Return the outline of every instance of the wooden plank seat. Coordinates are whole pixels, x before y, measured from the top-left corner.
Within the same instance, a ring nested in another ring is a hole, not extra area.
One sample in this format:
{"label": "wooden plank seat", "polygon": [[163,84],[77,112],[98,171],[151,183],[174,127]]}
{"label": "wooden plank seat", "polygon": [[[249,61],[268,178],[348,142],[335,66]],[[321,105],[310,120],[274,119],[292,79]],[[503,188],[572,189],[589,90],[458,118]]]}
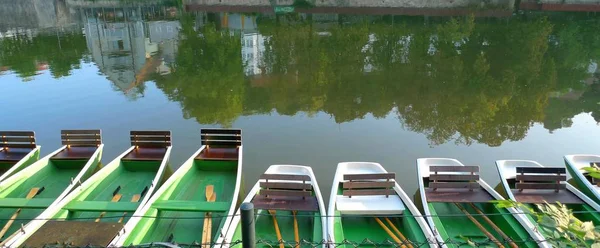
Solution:
{"label": "wooden plank seat", "polygon": [[35,133],[32,131],[0,131],[0,162],[4,162],[15,163],[19,161],[32,151],[36,146]]}
{"label": "wooden plank seat", "polygon": [[122,223],[116,223],[115,221],[105,222],[83,221],[48,221],[37,231],[35,232],[24,242],[23,247],[107,247],[110,242],[124,226]]}
{"label": "wooden plank seat", "polygon": [[266,181],[260,183],[261,188],[257,196],[254,197],[252,201],[256,209],[259,209],[309,211],[316,212],[319,210],[317,197],[314,194],[312,185],[310,184],[311,178],[306,175],[280,174],[264,174],[259,178]]}
{"label": "wooden plank seat", "polygon": [[225,212],[229,210],[230,204],[229,202],[214,202],[198,201],[176,200],[158,200],[153,203],[152,207],[157,209],[161,211],[176,211],[199,212]]}
{"label": "wooden plank seat", "polygon": [[203,160],[212,160],[233,161],[237,161],[239,156],[239,148],[242,144],[241,129],[201,129],[201,143],[207,147],[194,159]]}
{"label": "wooden plank seat", "polygon": [[86,160],[90,158],[95,152],[98,146],[102,144],[101,134],[101,130],[61,130],[61,140],[62,144],[67,146],[63,150],[53,156],[51,159],[72,160]]}
{"label": "wooden plank seat", "polygon": [[135,212],[135,211],[139,205],[139,202],[133,202],[125,201],[121,202],[101,201],[72,201],[62,208],[70,211],[87,212]]}
{"label": "wooden plank seat", "polygon": [[515,188],[511,190],[516,200],[525,203],[544,203],[544,201],[551,203],[560,202],[564,204],[583,204],[582,200],[574,194],[566,189],[566,168],[546,167],[516,167]]}
{"label": "wooden plank seat", "polygon": [[428,187],[424,189],[428,202],[487,202],[494,199],[488,192],[481,188],[478,182],[479,178],[479,166],[430,166],[429,169],[431,173],[429,177]]}
{"label": "wooden plank seat", "polygon": [[168,148],[172,145],[171,140],[171,131],[131,131],[130,134],[131,144],[135,148],[121,159],[123,160],[148,161],[159,161],[163,160]]}
{"label": "wooden plank seat", "polygon": [[344,182],[342,182],[342,195],[336,195],[336,209],[345,215],[355,215],[378,214],[386,215],[401,214],[405,211],[405,206],[400,198],[396,193],[394,189],[395,183],[395,173],[370,173],[366,174],[346,174],[343,176]]}
{"label": "wooden plank seat", "polygon": [[32,208],[43,209],[47,208],[53,203],[55,199],[51,198],[34,198],[30,199],[22,198],[0,198],[0,208]]}

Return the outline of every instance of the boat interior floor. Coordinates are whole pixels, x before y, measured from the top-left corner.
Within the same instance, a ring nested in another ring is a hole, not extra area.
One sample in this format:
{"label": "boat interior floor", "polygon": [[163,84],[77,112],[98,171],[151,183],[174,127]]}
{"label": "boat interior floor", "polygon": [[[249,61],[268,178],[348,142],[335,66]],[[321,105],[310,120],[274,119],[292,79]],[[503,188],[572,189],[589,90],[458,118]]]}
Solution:
{"label": "boat interior floor", "polygon": [[233,160],[237,161],[238,159],[239,153],[239,149],[235,147],[208,147],[202,151],[195,159],[204,160]]}
{"label": "boat interior floor", "polygon": [[121,159],[126,160],[163,160],[167,150],[166,148],[155,148],[137,147],[130,152]]}
{"label": "boat interior floor", "polygon": [[[315,241],[321,241],[319,236],[322,236],[322,232],[320,223],[314,223],[320,219],[315,217],[320,214],[312,212],[308,212],[298,211],[296,217],[298,224],[298,231],[300,240]],[[273,217],[265,210],[258,210],[255,224],[256,232],[256,239],[259,240],[274,241],[278,240],[274,226]],[[276,211],[276,218],[283,240],[289,242],[295,242],[294,233],[294,219],[291,211],[285,211]]]}
{"label": "boat interior floor", "polygon": [[97,147],[67,147],[58,153],[54,155],[51,159],[77,160],[87,159],[91,158],[97,149]]}
{"label": "boat interior floor", "polygon": [[439,188],[435,190],[431,188],[426,188],[425,191],[427,198],[427,202],[487,202],[494,199],[489,193],[482,188],[478,188],[471,190],[467,189],[445,188]]}
{"label": "boat interior floor", "polygon": [[115,223],[91,222],[65,221],[48,221],[37,231],[25,241],[23,247],[48,247],[48,245],[56,245],[60,247],[79,247],[106,247],[123,227],[123,224]]}
{"label": "boat interior floor", "polygon": [[559,202],[565,204],[583,204],[584,202],[578,197],[570,191],[564,190],[560,190],[558,193],[554,190],[526,190],[520,191],[517,189],[511,189],[516,201],[526,203],[542,203],[546,202],[550,203]]}
{"label": "boat interior floor", "polygon": [[9,149],[4,149],[0,150],[0,163],[8,162],[12,162],[13,164],[17,162],[29,154],[32,150],[33,149],[21,148],[13,148]]}
{"label": "boat interior floor", "polygon": [[[354,216],[343,216],[341,219],[341,225],[343,228],[343,238],[351,242],[362,243],[368,242],[381,243],[388,241],[394,241],[390,236],[376,220],[374,217]],[[393,224],[409,241],[417,243],[420,242],[426,242],[426,239],[421,229],[411,216],[393,217],[386,217],[382,216],[378,218],[389,228],[389,224],[385,218],[389,219]]]}

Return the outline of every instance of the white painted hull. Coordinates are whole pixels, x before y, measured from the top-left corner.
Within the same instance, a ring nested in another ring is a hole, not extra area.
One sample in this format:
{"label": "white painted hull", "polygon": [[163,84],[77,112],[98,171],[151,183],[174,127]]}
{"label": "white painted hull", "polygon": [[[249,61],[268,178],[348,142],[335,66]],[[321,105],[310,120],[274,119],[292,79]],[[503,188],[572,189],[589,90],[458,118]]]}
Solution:
{"label": "white painted hull", "polygon": [[589,197],[596,201],[598,203],[600,203],[600,187],[591,183],[585,176],[586,172],[581,169],[584,167],[589,167],[591,162],[600,162],[600,155],[591,155],[579,154],[577,155],[568,155],[564,156],[565,163],[571,175],[577,182],[583,188],[589,189]]}

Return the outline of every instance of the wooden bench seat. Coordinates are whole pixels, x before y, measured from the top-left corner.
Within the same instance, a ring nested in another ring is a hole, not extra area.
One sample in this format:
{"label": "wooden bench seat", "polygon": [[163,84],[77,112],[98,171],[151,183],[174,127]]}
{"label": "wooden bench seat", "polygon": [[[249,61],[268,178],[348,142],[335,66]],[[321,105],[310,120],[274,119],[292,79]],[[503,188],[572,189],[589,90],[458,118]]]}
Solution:
{"label": "wooden bench seat", "polygon": [[63,150],[51,157],[51,159],[64,160],[87,160],[92,157],[92,156],[96,151],[97,147],[67,147],[63,149]]}
{"label": "wooden bench seat", "polygon": [[29,154],[32,150],[36,148],[35,132],[31,131],[0,131],[0,162],[17,162]]}
{"label": "wooden bench seat", "polygon": [[201,129],[201,143],[207,147],[194,159],[203,160],[232,161],[237,161],[239,158],[239,148],[242,144],[241,129]]}
{"label": "wooden bench seat", "polygon": [[516,170],[515,185],[515,189],[510,189],[517,201],[525,203],[544,203],[544,201],[551,203],[560,202],[564,204],[583,204],[583,201],[573,193],[567,190],[566,189],[566,169],[561,167],[517,167]]}
{"label": "wooden bench seat", "polygon": [[428,202],[471,202],[475,203],[480,202],[488,202],[494,199],[489,193],[482,188],[475,189],[471,190],[467,189],[457,189],[449,188],[439,189],[435,190],[431,188],[426,188],[425,192]]}
{"label": "wooden bench seat", "polygon": [[159,161],[163,160],[166,153],[167,149],[163,148],[149,148],[139,147],[134,149],[122,158],[122,160],[126,160],[151,161]]}
{"label": "wooden bench seat", "polygon": [[237,161],[239,157],[239,149],[237,148],[219,147],[208,147],[202,151],[195,159],[202,160],[211,160],[232,161]]}
{"label": "wooden bench seat", "polygon": [[102,143],[101,134],[101,130],[61,130],[61,140],[62,144],[68,146],[58,153],[54,155],[51,159],[72,160],[86,160],[92,157],[96,150]]}
{"label": "wooden bench seat", "polygon": [[261,188],[257,195],[253,198],[252,202],[257,209],[264,209],[298,211],[319,211],[318,201],[314,193],[312,185],[310,183],[311,179],[308,175],[286,174],[264,174],[260,176],[260,180],[266,180],[260,183]]}
{"label": "wooden bench seat", "polygon": [[162,161],[168,149],[172,145],[171,140],[171,131],[131,131],[130,133],[131,145],[135,147],[134,149],[122,158],[122,160],[147,161]]}
{"label": "wooden bench seat", "polygon": [[490,194],[481,187],[477,181],[479,180],[479,166],[430,166],[429,170],[433,173],[429,175],[428,187],[424,189],[428,202],[487,202],[494,199]]}
{"label": "wooden bench seat", "polygon": [[268,196],[258,195],[253,198],[252,202],[256,209],[283,210],[294,210],[298,211],[319,212],[318,199],[314,196],[307,197],[287,196]]}
{"label": "wooden bench seat", "polygon": [[27,148],[20,148],[4,149],[0,148],[0,162],[15,163],[19,161],[28,155],[33,149]]}

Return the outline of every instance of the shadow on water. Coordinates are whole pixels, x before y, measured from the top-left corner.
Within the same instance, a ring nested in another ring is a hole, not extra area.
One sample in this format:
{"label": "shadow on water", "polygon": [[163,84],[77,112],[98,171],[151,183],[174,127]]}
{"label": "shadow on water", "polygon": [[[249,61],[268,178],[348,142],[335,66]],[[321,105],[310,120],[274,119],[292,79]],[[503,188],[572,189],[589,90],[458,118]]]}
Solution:
{"label": "shadow on water", "polygon": [[241,116],[276,113],[291,116],[302,113],[310,116],[322,112],[331,116],[336,123],[350,122],[371,115],[378,119],[394,114],[405,129],[425,134],[433,146],[449,142],[469,145],[475,143],[498,146],[504,142],[524,139],[533,123],[541,123],[550,131],[571,126],[572,116],[589,111],[600,122],[599,100],[600,20],[597,13],[519,12],[508,17],[442,16],[364,15],[341,13],[296,13],[274,14],[272,10],[242,13],[198,11],[198,7],[181,6],[176,1],[141,3],[104,1],[94,4],[69,5],[69,1],[56,1],[54,21],[60,25],[49,28],[43,20],[18,27],[4,20],[0,42],[0,73],[15,73],[26,82],[47,68],[55,79],[67,76],[83,62],[94,62],[116,89],[134,101],[145,94],[145,82],[152,81],[172,101],[179,102],[185,119],[194,119],[201,124],[229,126]]}

